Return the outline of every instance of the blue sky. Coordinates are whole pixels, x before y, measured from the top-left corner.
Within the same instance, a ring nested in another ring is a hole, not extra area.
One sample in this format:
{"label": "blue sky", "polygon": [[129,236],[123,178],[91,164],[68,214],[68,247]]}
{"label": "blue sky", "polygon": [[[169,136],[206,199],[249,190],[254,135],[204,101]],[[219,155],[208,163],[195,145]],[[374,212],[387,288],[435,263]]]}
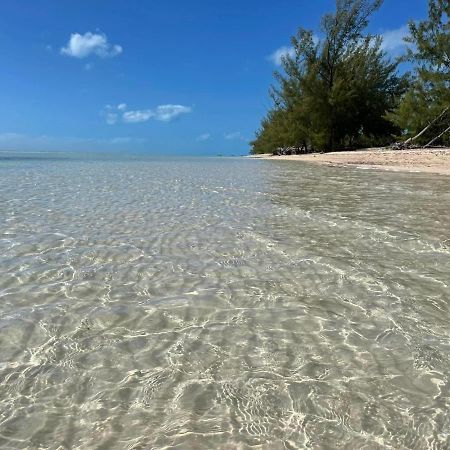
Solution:
{"label": "blue sky", "polygon": [[[3,64],[0,73],[0,150],[52,151],[57,150],[153,152],[159,154],[189,154],[196,155],[241,154],[248,152],[248,141],[252,139],[262,117],[270,106],[268,91],[279,54],[288,50],[290,37],[300,25],[317,31],[322,14],[333,9],[334,0],[190,0],[145,1],[141,0],[78,0],[74,2],[55,0],[2,0],[0,4],[0,53]],[[393,54],[398,53],[408,20],[426,17],[427,0],[385,0],[384,6],[372,19],[369,31],[386,35],[386,49]]]}

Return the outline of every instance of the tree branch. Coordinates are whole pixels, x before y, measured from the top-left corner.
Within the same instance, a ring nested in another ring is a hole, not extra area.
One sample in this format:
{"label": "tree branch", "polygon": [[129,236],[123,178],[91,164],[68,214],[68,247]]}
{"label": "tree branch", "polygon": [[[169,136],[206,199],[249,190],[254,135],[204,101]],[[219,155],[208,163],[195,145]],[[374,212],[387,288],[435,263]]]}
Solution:
{"label": "tree branch", "polygon": [[434,138],[427,144],[423,147],[426,148],[430,146],[436,141],[441,138],[444,134],[450,131],[450,125],[448,128],[444,130],[444,131]]}
{"label": "tree branch", "polygon": [[449,109],[447,106],[441,113],[439,116],[438,116],[431,122],[419,133],[416,136],[412,137],[405,141],[404,145],[408,145],[417,139],[421,136],[433,125],[444,116]]}

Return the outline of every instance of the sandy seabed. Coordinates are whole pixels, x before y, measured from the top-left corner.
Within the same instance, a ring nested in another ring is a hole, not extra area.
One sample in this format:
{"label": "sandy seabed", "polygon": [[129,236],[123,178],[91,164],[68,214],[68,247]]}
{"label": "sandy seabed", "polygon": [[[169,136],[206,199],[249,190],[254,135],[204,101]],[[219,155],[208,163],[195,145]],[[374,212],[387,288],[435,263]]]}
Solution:
{"label": "sandy seabed", "polygon": [[356,151],[349,151],[300,155],[273,156],[269,154],[255,155],[250,156],[251,158],[262,159],[279,160],[300,161],[311,162],[334,166],[355,166],[397,171],[424,172],[450,175],[450,148],[440,148],[438,149],[423,149],[401,150],[379,149],[368,149]]}

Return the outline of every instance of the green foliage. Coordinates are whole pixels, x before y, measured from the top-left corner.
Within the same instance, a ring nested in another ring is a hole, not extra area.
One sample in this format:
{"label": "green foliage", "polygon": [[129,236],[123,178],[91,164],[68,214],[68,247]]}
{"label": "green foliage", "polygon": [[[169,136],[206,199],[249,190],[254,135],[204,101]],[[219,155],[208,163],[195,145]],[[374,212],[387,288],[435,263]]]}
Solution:
{"label": "green foliage", "polygon": [[[393,123],[402,128],[406,137],[416,136],[422,130],[436,119],[445,109],[450,107],[450,0],[429,0],[429,18],[418,23],[410,22],[410,35],[406,40],[411,45],[404,59],[413,62],[415,66],[415,80],[411,87],[394,113],[389,116]],[[444,115],[417,139],[417,143],[426,143],[444,129],[450,125],[450,113]]]}
{"label": "green foliage", "polygon": [[393,135],[400,131],[396,125],[387,119],[386,114],[394,109],[407,86],[406,78],[397,76],[397,63],[390,62],[381,49],[381,38],[363,34],[370,15],[380,7],[382,0],[336,0],[336,11],[332,14],[326,14],[322,20],[322,39],[316,40],[311,31],[300,28],[291,41],[296,55],[283,57],[282,72],[274,73],[278,85],[270,90],[274,106],[264,119],[252,145],[252,153],[270,152],[282,146],[306,147],[310,151],[328,151],[370,143],[385,143],[391,140]]}

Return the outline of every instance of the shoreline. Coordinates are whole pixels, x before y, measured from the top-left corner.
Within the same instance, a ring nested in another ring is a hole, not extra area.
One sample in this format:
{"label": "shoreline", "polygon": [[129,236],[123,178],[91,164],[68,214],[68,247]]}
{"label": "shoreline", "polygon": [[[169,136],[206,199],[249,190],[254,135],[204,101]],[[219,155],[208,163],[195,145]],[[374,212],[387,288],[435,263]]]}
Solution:
{"label": "shoreline", "polygon": [[363,150],[322,153],[315,153],[300,155],[295,155],[275,156],[270,154],[250,155],[246,157],[256,159],[286,161],[297,161],[310,162],[335,167],[352,167],[403,172],[426,173],[430,173],[446,175],[450,175],[450,148],[395,150],[383,148],[371,148]]}

